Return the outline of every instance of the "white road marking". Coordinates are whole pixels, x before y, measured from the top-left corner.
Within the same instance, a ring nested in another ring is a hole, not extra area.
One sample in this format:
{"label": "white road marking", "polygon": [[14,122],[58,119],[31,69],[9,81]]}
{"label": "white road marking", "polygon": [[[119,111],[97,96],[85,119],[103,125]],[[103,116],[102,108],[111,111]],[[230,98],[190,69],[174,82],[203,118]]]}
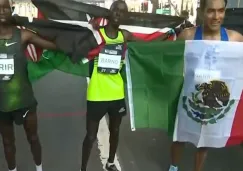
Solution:
{"label": "white road marking", "polygon": [[[100,159],[104,169],[105,171],[105,166],[107,162],[109,155],[109,135],[110,135],[108,126],[108,122],[107,121],[106,116],[101,119],[97,136],[98,144],[98,148],[100,151]],[[116,154],[114,162],[117,168],[121,171],[121,168],[120,163],[117,156]],[[88,85],[90,81],[90,79],[88,78],[86,78],[87,82]]]}

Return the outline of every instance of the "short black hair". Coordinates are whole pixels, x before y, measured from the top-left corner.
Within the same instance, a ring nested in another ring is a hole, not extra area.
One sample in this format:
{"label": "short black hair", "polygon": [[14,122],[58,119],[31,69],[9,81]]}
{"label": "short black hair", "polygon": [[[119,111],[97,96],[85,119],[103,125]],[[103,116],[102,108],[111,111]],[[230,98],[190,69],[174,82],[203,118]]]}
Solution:
{"label": "short black hair", "polygon": [[[200,9],[205,9],[205,8],[207,4],[207,1],[209,0],[200,0]],[[225,4],[226,7],[227,5],[228,0],[224,0]]]}
{"label": "short black hair", "polygon": [[189,16],[189,12],[187,10],[183,10],[182,12],[181,10],[181,15],[188,16]]}
{"label": "short black hair", "polygon": [[120,3],[124,3],[126,6],[128,12],[128,7],[125,1],[123,0],[115,0],[111,5],[110,9],[111,11],[113,7],[114,9],[114,6],[118,5]]}

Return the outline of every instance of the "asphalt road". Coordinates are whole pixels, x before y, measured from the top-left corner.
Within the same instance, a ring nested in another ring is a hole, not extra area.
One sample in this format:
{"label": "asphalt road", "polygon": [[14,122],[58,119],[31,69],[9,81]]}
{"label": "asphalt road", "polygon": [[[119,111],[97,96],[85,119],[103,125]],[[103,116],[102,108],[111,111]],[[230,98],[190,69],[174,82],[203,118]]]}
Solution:
{"label": "asphalt road", "polygon": [[[86,91],[86,79],[70,75],[55,71],[34,84],[35,94],[39,103],[38,111],[39,121],[39,133],[43,149],[43,171],[80,171],[82,141],[85,135],[85,117],[86,105],[85,101]],[[162,130],[157,130],[145,129],[132,132],[130,130],[129,116],[125,117],[121,127],[120,146],[117,154],[119,162],[123,171],[167,171],[170,160],[170,154],[169,152],[171,141]],[[211,149],[208,158],[206,162],[205,171],[228,171],[243,170],[243,148],[239,147],[232,147],[223,149]],[[28,145],[22,128],[16,126],[17,161],[18,165],[18,171],[35,171],[34,165]],[[102,171],[102,165],[100,153],[101,147],[96,144],[93,149],[88,169],[88,171]],[[180,171],[192,171],[193,159],[193,154],[196,150],[192,145],[188,145],[185,149]],[[0,144],[0,171],[7,171],[6,163],[3,154],[2,144]]]}

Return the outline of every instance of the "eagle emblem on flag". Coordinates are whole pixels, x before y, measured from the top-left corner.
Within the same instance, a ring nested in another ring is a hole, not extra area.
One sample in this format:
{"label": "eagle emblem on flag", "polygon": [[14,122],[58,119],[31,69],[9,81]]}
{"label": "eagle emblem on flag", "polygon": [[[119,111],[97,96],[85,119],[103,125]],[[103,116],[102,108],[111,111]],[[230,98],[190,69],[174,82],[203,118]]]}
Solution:
{"label": "eagle emblem on flag", "polygon": [[204,125],[217,123],[218,120],[224,118],[224,116],[228,113],[231,108],[231,107],[235,102],[235,100],[230,100],[230,93],[229,89],[226,84],[226,83],[220,80],[211,80],[213,81],[205,82],[200,84],[196,84],[195,87],[195,91],[191,93],[191,97],[185,96],[183,96],[182,100],[183,104],[183,108],[186,112],[188,116],[189,117],[195,121],[200,123]]}

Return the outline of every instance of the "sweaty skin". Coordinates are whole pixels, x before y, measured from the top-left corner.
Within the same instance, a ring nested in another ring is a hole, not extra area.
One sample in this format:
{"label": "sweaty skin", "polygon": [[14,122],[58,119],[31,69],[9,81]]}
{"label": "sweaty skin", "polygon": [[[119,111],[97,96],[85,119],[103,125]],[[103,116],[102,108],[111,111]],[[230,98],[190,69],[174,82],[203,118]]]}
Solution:
{"label": "sweaty skin", "polygon": [[[203,25],[202,24],[203,32],[203,39],[206,40],[221,40],[220,33],[220,29],[225,17],[225,11],[226,7],[225,0],[204,0],[206,5],[204,9],[199,10],[199,15],[202,21]],[[196,27],[191,27],[193,28],[188,28],[182,31],[182,33],[178,36],[178,40],[193,40],[195,35]],[[229,39],[229,41],[235,41],[240,42],[243,40],[242,36],[239,32],[232,30],[226,29]]]}
{"label": "sweaty skin", "polygon": [[[188,28],[184,29],[178,37],[177,40],[193,40],[195,35],[196,27],[192,27],[194,28]],[[243,37],[239,32],[232,30],[226,29],[229,39],[229,41],[241,42],[243,41]],[[205,40],[219,40],[221,39],[220,34],[220,33],[214,35],[210,34],[204,33],[203,38]]]}
{"label": "sweaty skin", "polygon": [[[25,117],[25,119],[23,124],[28,142],[29,142],[34,162],[39,171],[41,171],[42,157],[41,150],[41,146],[38,135],[37,117],[36,112],[36,107],[28,107],[28,113]],[[5,158],[7,162],[9,171],[16,169],[16,161],[15,157],[16,151],[15,142],[14,129],[13,120],[11,119],[9,120],[0,120],[0,132],[3,142]],[[14,18],[12,17],[12,13],[9,0],[0,0],[0,40],[12,39],[14,31],[16,31],[17,27],[14,23]],[[57,46],[53,43],[40,37],[36,34],[28,30],[21,30],[21,42],[15,42],[17,43],[21,43],[23,51],[27,46],[29,44],[33,44],[41,48],[46,49],[50,49],[55,50]],[[17,110],[21,113],[26,112],[27,109],[24,108]],[[6,114],[13,114],[13,111],[11,111]],[[5,114],[4,112],[0,111],[0,114]]]}
{"label": "sweaty skin", "polygon": [[[199,10],[199,15],[201,18],[203,24],[202,25],[203,33],[202,38],[203,36],[203,40],[221,40],[221,36],[220,32],[223,21],[225,17],[226,1],[224,0],[201,0],[201,2],[200,6],[204,5],[206,5]],[[173,142],[172,146],[171,147],[171,154],[172,166],[178,167],[179,163],[180,163],[182,151],[184,147],[185,143],[181,142]],[[208,149],[205,147],[201,148],[198,148],[195,157],[194,170],[192,171],[202,171],[205,159],[206,159]],[[184,29],[178,37],[177,40],[194,40],[196,29],[196,27],[191,27],[193,28],[188,28]],[[227,34],[229,39],[229,41],[236,42],[242,42],[243,38],[241,34],[239,32],[232,30],[226,29]]]}
{"label": "sweaty skin", "polygon": [[[107,171],[118,171],[118,170],[114,163],[115,156],[117,149],[119,141],[119,130],[121,122],[123,117],[126,112],[125,106],[125,101],[123,102],[124,98],[120,100],[108,101],[108,103],[112,103],[112,105],[109,105],[109,110],[107,108],[109,117],[109,126],[110,136],[109,140],[110,144],[109,157],[107,163],[105,167]],[[120,30],[119,27],[122,20],[126,17],[128,10],[127,6],[125,2],[126,1],[118,0],[113,2],[110,10],[111,12],[108,20],[109,20],[108,24],[104,27],[105,35],[111,39],[117,39],[120,31],[123,33],[124,43],[128,41],[144,41],[144,40],[134,37],[129,31],[125,30]],[[101,108],[101,105],[96,105],[101,103],[88,101],[87,110],[86,126],[87,132],[85,138],[83,142],[82,155],[82,160],[81,171],[86,171],[87,166],[91,152],[92,147],[95,140],[97,136],[97,130],[98,132],[100,117],[97,121],[93,115],[99,115],[99,111],[92,113],[91,109],[97,107]],[[169,36],[165,34],[158,38],[157,40],[164,40]],[[107,102],[101,101],[102,106],[106,108]],[[123,112],[120,112],[120,109],[125,109]],[[94,28],[100,28],[95,26],[93,24]],[[116,105],[118,101],[121,104]],[[117,85],[114,83],[115,87]],[[94,24],[96,23],[91,23]]]}
{"label": "sweaty skin", "polygon": [[57,49],[56,44],[55,44],[52,42],[47,40],[40,37],[36,34],[28,30],[21,30],[21,34],[22,44],[24,48],[29,44],[33,44],[41,48],[46,49],[55,50]]}
{"label": "sweaty skin", "polygon": [[[121,21],[125,19],[128,14],[128,9],[126,4],[124,3],[113,3],[116,5],[112,5],[110,10],[111,12],[111,14],[108,20],[109,20],[108,24],[105,28],[106,31],[108,36],[112,38],[115,38],[117,35],[117,33],[118,32],[114,32],[113,28],[117,28],[115,29],[118,31],[120,24],[121,26]],[[127,30],[123,29],[120,31],[122,31],[125,41],[125,42],[134,41],[141,42],[143,42],[146,41],[138,37],[136,37],[130,32]],[[173,32],[168,32],[150,41],[164,41],[168,39],[172,33]],[[91,25],[92,24],[94,29],[99,29],[99,23],[95,19],[91,21]],[[114,33],[111,33],[112,32]]]}

